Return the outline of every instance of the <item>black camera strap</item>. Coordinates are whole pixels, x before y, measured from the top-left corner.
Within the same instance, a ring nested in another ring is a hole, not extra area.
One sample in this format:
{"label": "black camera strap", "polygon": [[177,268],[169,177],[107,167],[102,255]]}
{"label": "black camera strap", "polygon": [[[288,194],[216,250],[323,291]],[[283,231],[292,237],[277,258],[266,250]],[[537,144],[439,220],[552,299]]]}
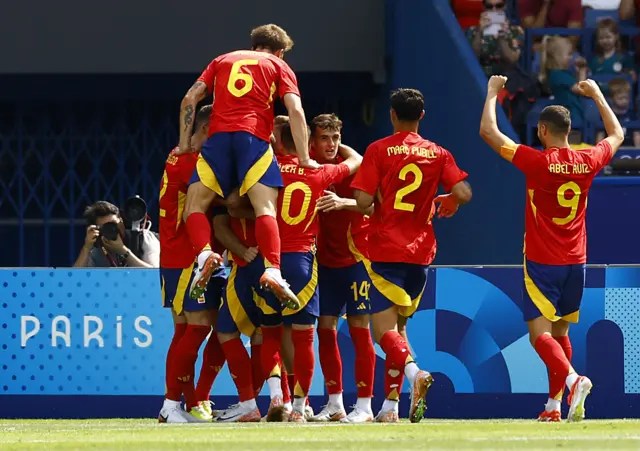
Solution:
{"label": "black camera strap", "polygon": [[100,248],[108,261],[109,262],[111,267],[119,267],[119,266],[115,260],[114,260],[110,254],[104,247],[105,246],[101,246]]}

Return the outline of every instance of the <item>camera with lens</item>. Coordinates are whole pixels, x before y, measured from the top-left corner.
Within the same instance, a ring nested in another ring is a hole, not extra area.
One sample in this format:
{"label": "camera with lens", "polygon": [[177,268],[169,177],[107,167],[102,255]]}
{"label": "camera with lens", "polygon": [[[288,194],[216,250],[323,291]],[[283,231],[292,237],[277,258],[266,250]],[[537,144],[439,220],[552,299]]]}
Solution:
{"label": "camera with lens", "polygon": [[99,227],[99,236],[111,241],[116,240],[118,236],[118,227],[117,223],[113,222],[107,222]]}

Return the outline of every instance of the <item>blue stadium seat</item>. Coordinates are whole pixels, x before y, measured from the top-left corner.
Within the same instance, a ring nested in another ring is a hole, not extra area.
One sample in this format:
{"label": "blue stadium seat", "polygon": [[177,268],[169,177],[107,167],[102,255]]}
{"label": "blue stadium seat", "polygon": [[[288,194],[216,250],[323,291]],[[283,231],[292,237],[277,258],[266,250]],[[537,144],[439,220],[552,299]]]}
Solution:
{"label": "blue stadium seat", "polygon": [[589,8],[584,11],[584,28],[596,28],[598,22],[605,18],[611,18],[618,22],[619,22],[619,15],[618,10],[598,10]]}

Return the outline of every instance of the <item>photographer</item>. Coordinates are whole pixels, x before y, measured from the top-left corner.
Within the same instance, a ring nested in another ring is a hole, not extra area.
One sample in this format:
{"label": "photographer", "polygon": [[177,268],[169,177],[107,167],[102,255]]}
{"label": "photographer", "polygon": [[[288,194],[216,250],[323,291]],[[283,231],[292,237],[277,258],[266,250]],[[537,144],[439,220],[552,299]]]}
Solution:
{"label": "photographer", "polygon": [[[137,267],[148,268],[159,267],[144,261],[140,258],[142,252],[132,252],[131,247],[144,251],[150,241],[145,238],[141,246],[135,246],[133,242],[135,238],[130,230],[125,230],[125,225],[118,208],[114,205],[105,201],[98,201],[86,208],[83,215],[88,225],[84,245],[73,267]],[[143,230],[152,236],[151,232]]]}

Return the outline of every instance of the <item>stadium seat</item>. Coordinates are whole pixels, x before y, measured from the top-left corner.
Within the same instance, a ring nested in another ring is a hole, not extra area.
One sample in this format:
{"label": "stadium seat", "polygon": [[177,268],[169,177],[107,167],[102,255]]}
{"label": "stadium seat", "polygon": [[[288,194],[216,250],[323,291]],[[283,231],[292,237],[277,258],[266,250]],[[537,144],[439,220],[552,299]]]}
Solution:
{"label": "stadium seat", "polygon": [[598,22],[605,18],[611,18],[618,22],[619,22],[619,15],[618,10],[598,10],[589,8],[584,10],[584,28],[596,28]]}

